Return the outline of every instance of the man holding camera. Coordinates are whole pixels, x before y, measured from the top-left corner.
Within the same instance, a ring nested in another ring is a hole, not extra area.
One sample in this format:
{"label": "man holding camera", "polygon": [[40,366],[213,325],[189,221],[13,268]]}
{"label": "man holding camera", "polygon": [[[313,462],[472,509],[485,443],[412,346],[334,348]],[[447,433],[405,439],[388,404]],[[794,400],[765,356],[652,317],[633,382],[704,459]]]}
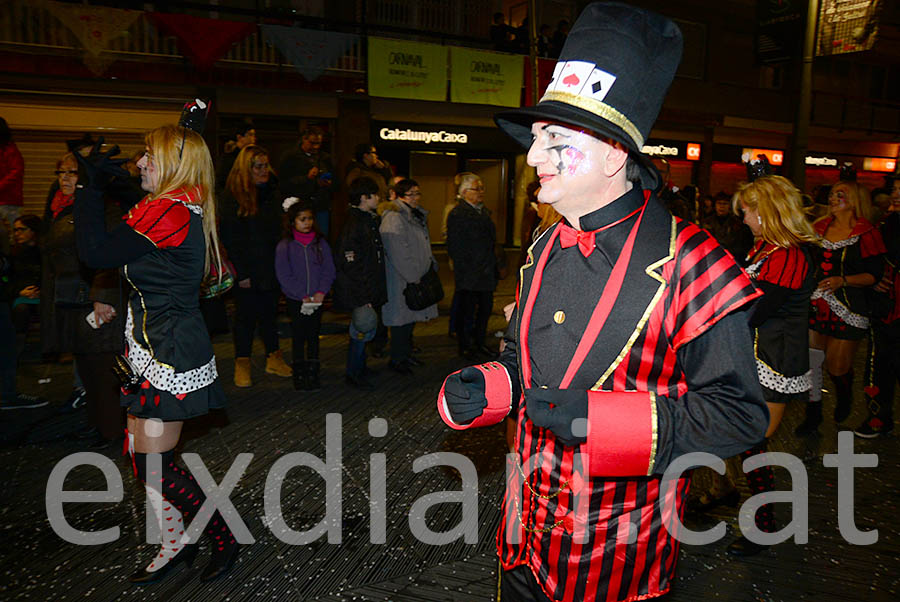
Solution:
{"label": "man holding camera", "polygon": [[285,197],[295,196],[311,204],[315,212],[316,224],[323,234],[328,237],[333,195],[336,189],[335,180],[333,176],[333,167],[330,156],[320,150],[322,144],[323,134],[322,130],[314,125],[303,130],[299,147],[286,153],[282,159],[278,173],[280,180],[281,193]]}

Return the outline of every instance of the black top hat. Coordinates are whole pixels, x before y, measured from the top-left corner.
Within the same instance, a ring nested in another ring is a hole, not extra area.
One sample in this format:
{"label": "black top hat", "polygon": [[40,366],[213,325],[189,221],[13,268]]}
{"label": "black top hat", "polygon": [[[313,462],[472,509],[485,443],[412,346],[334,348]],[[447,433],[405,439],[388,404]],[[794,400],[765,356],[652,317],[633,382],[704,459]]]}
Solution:
{"label": "black top hat", "polygon": [[643,163],[642,184],[644,188],[657,189],[661,180],[650,159],[640,152],[656,119],[681,58],[683,45],[682,34],[676,25],[667,18],[646,10],[616,2],[597,2],[587,6],[573,26],[562,49],[551,81],[538,105],[501,112],[494,116],[497,125],[523,146],[528,147],[532,142],[531,123],[541,120],[555,121],[585,128],[619,142],[626,146]]}

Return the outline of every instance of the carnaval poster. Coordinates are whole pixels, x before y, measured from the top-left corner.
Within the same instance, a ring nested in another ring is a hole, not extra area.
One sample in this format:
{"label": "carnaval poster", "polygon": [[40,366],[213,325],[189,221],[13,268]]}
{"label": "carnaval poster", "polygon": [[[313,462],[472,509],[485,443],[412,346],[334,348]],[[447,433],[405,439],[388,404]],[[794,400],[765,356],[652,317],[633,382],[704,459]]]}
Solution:
{"label": "carnaval poster", "polygon": [[840,54],[870,50],[877,39],[879,16],[882,0],[821,0],[816,40],[816,55],[820,56]]}
{"label": "carnaval poster", "polygon": [[382,38],[368,37],[368,87],[370,95],[386,97],[441,101],[446,100],[447,66],[447,48],[441,45],[409,42]]}
{"label": "carnaval poster", "polygon": [[523,56],[475,50],[459,47],[451,47],[450,55],[451,67],[451,102],[484,104],[513,107],[520,106],[523,77]]}

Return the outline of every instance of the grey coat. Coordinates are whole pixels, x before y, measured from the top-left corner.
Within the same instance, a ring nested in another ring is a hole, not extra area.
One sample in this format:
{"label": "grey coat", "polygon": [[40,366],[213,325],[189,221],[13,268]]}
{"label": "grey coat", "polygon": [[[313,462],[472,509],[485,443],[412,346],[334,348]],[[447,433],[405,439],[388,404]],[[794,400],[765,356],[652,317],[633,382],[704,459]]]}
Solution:
{"label": "grey coat", "polygon": [[423,217],[421,221],[414,216],[410,207],[400,200],[395,200],[382,217],[380,232],[384,244],[386,259],[386,273],[388,300],[382,309],[383,323],[387,326],[400,326],[416,322],[428,321],[438,316],[437,304],[418,311],[412,311],[406,304],[403,292],[408,283],[419,281],[432,265],[437,269],[437,263],[433,258],[427,226],[427,212],[420,208]]}

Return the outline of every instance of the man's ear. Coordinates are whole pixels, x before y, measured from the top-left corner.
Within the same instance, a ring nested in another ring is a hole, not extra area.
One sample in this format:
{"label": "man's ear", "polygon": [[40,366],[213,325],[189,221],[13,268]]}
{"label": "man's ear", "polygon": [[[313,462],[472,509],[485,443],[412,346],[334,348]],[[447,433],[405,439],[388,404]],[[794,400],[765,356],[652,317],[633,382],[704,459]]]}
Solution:
{"label": "man's ear", "polygon": [[624,145],[617,141],[607,141],[609,147],[605,163],[605,172],[608,177],[613,176],[625,168],[628,157],[628,150]]}

